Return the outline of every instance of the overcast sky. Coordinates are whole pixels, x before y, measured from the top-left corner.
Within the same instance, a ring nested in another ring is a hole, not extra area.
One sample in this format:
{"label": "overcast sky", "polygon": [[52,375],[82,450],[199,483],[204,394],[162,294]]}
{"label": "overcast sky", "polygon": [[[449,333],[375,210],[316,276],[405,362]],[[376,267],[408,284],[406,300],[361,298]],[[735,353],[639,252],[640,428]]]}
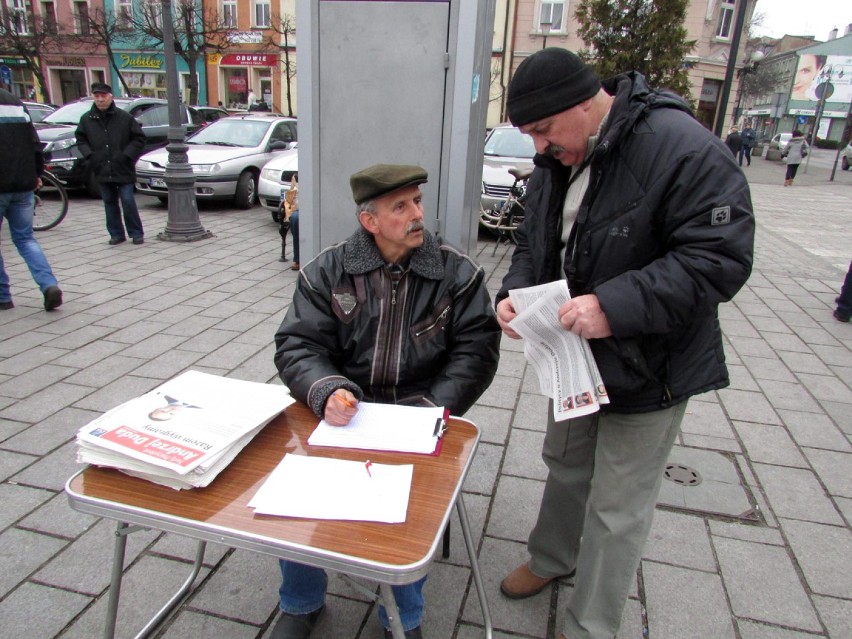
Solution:
{"label": "overcast sky", "polygon": [[779,38],[786,34],[793,35],[814,35],[817,40],[824,41],[828,39],[828,34],[834,27],[838,27],[838,37],[843,36],[846,25],[852,22],[852,5],[846,0],[758,0],[755,12],[765,14],[763,25],[755,29],[756,34]]}

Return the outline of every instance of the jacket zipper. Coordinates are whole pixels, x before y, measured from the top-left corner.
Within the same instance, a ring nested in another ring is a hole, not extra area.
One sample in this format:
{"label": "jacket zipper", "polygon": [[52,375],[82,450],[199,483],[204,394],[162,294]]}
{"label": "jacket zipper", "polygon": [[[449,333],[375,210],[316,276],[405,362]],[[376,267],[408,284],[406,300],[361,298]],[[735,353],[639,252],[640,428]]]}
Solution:
{"label": "jacket zipper", "polygon": [[421,330],[415,333],[415,337],[418,337],[427,332],[431,331],[440,322],[446,318],[451,308],[451,305],[448,305],[435,320],[433,323]]}

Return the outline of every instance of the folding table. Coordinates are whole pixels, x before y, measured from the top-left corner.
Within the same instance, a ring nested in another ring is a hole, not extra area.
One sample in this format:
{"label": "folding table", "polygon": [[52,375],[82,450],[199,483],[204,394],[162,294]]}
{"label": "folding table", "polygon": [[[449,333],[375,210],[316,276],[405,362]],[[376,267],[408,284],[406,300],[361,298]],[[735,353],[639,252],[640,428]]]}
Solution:
{"label": "folding table", "polygon": [[[88,466],[69,479],[65,488],[72,509],[118,521],[104,638],[114,638],[127,535],[139,529],[157,529],[197,539],[199,544],[192,570],[181,587],[136,636],[147,637],[191,591],[202,564],[207,541],[290,560],[377,582],[396,639],[405,638],[391,586],[412,583],[427,574],[454,505],[457,511],[482,612],[487,639],[492,639],[492,626],[477,557],[461,489],[481,437],[478,428],[468,420],[451,417],[438,456],[308,446],[307,440],[318,420],[307,407],[297,401],[266,426],[223,472],[208,487],[177,491],[106,468]],[[407,518],[403,524],[298,519],[258,515],[246,505],[286,453],[389,464],[414,464],[414,469]]]}

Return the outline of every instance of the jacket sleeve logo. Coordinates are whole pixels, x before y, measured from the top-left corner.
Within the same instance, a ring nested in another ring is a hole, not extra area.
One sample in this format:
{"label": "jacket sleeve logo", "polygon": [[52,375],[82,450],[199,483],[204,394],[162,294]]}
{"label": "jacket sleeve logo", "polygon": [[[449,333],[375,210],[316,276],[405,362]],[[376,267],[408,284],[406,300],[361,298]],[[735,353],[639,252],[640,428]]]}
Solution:
{"label": "jacket sleeve logo", "polygon": [[730,223],[731,219],[730,210],[730,206],[729,206],[714,208],[711,214],[711,225],[721,225]]}

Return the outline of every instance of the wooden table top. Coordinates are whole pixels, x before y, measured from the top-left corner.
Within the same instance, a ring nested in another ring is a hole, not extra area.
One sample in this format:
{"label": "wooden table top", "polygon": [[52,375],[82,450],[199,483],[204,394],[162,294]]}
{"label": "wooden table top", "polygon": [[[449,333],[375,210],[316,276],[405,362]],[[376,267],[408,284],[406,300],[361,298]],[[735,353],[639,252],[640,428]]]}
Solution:
{"label": "wooden table top", "polygon": [[[207,487],[179,491],[130,476],[113,469],[89,466],[69,480],[66,488],[72,508],[89,513],[249,549],[333,569],[362,566],[364,576],[374,576],[371,571],[377,570],[384,576],[424,574],[447,522],[479,440],[478,428],[465,419],[451,418],[438,456],[308,446],[307,439],[319,421],[307,407],[297,402],[269,423],[218,477]],[[286,453],[379,463],[415,464],[406,521],[400,524],[322,520],[256,515],[248,502]],[[391,582],[404,583],[413,579],[402,578]]]}

